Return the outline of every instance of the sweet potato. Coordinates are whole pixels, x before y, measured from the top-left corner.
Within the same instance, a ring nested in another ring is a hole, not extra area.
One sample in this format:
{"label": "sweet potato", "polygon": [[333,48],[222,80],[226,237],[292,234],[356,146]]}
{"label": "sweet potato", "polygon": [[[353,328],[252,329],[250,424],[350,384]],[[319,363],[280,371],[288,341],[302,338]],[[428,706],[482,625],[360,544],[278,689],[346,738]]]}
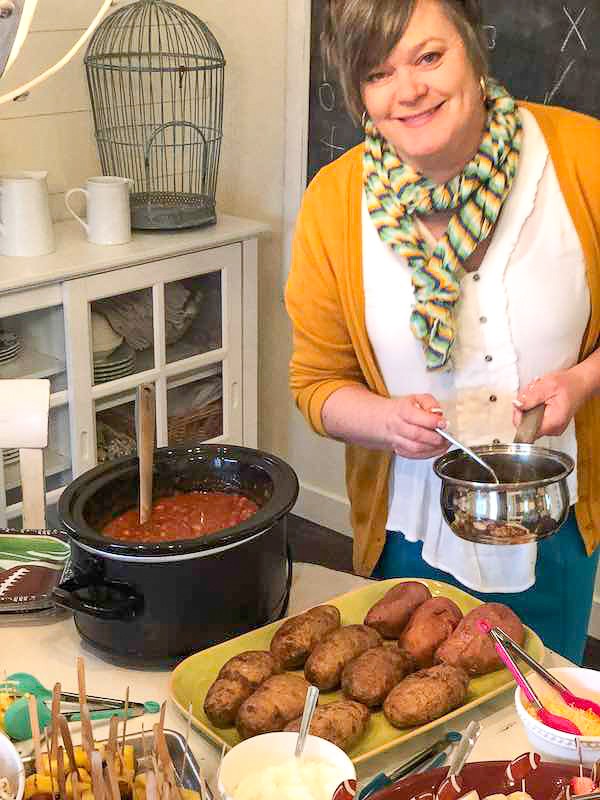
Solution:
{"label": "sweet potato", "polygon": [[484,603],[467,614],[446,641],[436,650],[435,661],[462,668],[470,675],[482,675],[501,668],[503,664],[496,652],[492,639],[478,628],[478,621],[484,619],[492,626],[498,626],[520,645],[524,642],[525,630],[517,615],[506,605],[498,603]]}
{"label": "sweet potato", "polygon": [[452,633],[463,617],[461,610],[452,600],[444,597],[434,597],[426,601],[415,610],[406,627],[402,632],[398,641],[398,645],[412,655],[419,669],[427,668],[433,665],[435,651]]}
{"label": "sweet potato", "polygon": [[343,669],[346,664],[370,648],[381,644],[381,637],[376,631],[364,625],[349,625],[340,628],[329,635],[324,641],[317,645],[308,658],[305,665],[305,675],[308,681],[322,690],[334,689],[339,686]]}
{"label": "sweet potato", "polygon": [[396,646],[392,647],[383,645],[379,647],[371,648],[347,664],[342,672],[341,687],[345,696],[370,708],[381,705],[391,689],[416,668],[415,662],[411,655]]}
{"label": "sweet potato", "polygon": [[291,721],[302,714],[309,684],[300,675],[287,673],[271,676],[252,693],[242,704],[237,715],[236,724],[239,735],[243,739],[259,734],[281,730]]}
{"label": "sweet potato", "polygon": [[278,628],[270,644],[271,653],[284,669],[293,669],[302,667],[314,647],[328,635],[340,626],[341,621],[340,612],[336,607],[329,605],[322,605],[287,620]]}
{"label": "sweet potato", "polygon": [[377,630],[383,637],[393,639],[399,637],[416,608],[432,597],[428,588],[422,583],[415,581],[406,581],[398,584],[388,591],[368,612],[364,620],[364,624]]}
{"label": "sweet potato", "polygon": [[[309,730],[310,734],[329,740],[345,751],[350,750],[358,741],[366,730],[371,714],[365,705],[351,700],[339,700],[317,707],[314,714]],[[300,731],[301,716],[284,727],[286,731]]]}
{"label": "sweet potato", "polygon": [[439,718],[462,704],[467,696],[469,678],[463,670],[443,664],[413,673],[400,682],[390,693],[384,703],[384,715],[394,727],[403,728],[421,725]]}
{"label": "sweet potato", "polygon": [[216,679],[207,692],[204,704],[204,710],[209,720],[217,727],[228,727],[234,724],[240,706],[253,692],[258,686],[274,673],[280,671],[277,663],[269,651],[245,651],[227,661],[220,670]]}

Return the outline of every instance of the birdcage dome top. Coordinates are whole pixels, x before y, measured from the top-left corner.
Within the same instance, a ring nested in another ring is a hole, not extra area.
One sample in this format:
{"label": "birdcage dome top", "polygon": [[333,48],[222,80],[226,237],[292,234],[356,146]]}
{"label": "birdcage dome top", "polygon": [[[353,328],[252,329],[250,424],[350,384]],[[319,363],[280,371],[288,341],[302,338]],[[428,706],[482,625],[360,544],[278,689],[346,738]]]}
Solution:
{"label": "birdcage dome top", "polygon": [[140,0],[117,10],[105,18],[96,30],[90,41],[84,58],[86,66],[97,69],[120,70],[140,72],[203,70],[222,67],[225,63],[223,53],[216,39],[206,24],[193,13],[167,0]]}

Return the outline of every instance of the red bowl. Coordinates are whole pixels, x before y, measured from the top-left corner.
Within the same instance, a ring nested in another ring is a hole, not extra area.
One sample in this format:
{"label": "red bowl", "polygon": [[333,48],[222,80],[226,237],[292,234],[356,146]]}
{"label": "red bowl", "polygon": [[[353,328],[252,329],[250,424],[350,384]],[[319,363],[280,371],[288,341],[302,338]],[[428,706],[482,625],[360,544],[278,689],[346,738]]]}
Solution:
{"label": "red bowl", "polygon": [[[463,795],[472,790],[476,790],[481,798],[497,793],[508,794],[521,789],[521,785],[510,784],[506,777],[506,771],[509,761],[472,762],[465,766],[460,774]],[[525,780],[525,791],[535,800],[555,800],[571,778],[579,775],[579,766],[549,762],[542,762],[537,770],[531,772]],[[435,792],[449,770],[446,767],[412,775],[372,796],[374,800],[408,800],[427,792]],[[582,774],[589,776],[591,771],[585,768]]]}

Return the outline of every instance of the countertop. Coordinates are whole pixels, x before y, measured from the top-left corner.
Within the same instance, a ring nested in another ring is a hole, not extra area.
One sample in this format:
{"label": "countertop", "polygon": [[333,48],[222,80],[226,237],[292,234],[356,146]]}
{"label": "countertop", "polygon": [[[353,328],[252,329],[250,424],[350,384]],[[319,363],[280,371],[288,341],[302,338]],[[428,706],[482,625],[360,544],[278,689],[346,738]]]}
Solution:
{"label": "countertop", "polygon": [[65,280],[148,262],[176,255],[203,250],[255,237],[271,230],[267,224],[251,220],[220,214],[215,225],[173,232],[169,231],[132,232],[132,239],[128,244],[109,246],[94,245],[88,242],[84,231],[77,221],[56,222],[54,226],[56,245],[55,251],[47,255],[31,257],[0,256],[0,293],[8,292],[58,283]]}
{"label": "countertop", "polygon": [[[83,646],[70,617],[59,622],[43,625],[0,627],[0,672],[4,674],[20,671],[32,672],[47,688],[59,680],[64,691],[77,691],[76,656],[84,656],[86,668],[86,689],[89,694],[113,697],[124,697],[126,688],[130,687],[130,699],[136,701],[155,700],[161,702],[167,698],[170,672],[166,670],[136,670],[111,665]],[[361,782],[381,771],[390,771],[439,736],[442,731],[453,729],[463,730],[471,719],[481,720],[483,728],[480,738],[471,756],[472,761],[512,758],[531,749],[514,709],[512,688],[472,712],[464,714],[447,726],[418,737],[359,766],[358,773]],[[366,584],[367,579],[313,565],[300,563],[295,564],[289,614],[293,614]],[[194,730],[190,737],[190,747],[212,787],[221,752]],[[166,713],[166,727],[186,733],[186,722],[169,701]],[[142,725],[149,731],[157,716],[146,716],[128,721],[127,731],[140,730]],[[560,666],[570,664],[555,653],[547,652],[546,666]],[[104,738],[108,728],[104,723],[94,723],[99,738]],[[74,739],[78,742],[78,725],[72,726]],[[23,743],[25,751],[29,743]]]}

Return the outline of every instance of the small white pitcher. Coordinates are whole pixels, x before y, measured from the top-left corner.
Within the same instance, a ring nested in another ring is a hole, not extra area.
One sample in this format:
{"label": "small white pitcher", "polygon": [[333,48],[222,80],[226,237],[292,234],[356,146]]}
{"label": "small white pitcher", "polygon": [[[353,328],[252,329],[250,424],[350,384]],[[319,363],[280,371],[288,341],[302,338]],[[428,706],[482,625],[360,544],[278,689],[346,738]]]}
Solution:
{"label": "small white pitcher", "polygon": [[22,171],[0,174],[0,195],[1,201],[0,224],[0,253],[9,256],[23,256],[27,257],[44,255],[54,251],[55,247],[54,231],[49,206],[46,171]]}
{"label": "small white pitcher", "polygon": [[[131,183],[131,179],[114,176],[100,176],[89,178],[86,182],[86,188],[72,188],[65,194],[65,203],[68,210],[72,215],[84,228],[89,242],[100,245],[114,245],[128,243],[131,239],[131,229],[129,196]],[[87,211],[87,220],[82,219],[73,209],[68,200],[77,192],[83,193],[86,197]]]}

